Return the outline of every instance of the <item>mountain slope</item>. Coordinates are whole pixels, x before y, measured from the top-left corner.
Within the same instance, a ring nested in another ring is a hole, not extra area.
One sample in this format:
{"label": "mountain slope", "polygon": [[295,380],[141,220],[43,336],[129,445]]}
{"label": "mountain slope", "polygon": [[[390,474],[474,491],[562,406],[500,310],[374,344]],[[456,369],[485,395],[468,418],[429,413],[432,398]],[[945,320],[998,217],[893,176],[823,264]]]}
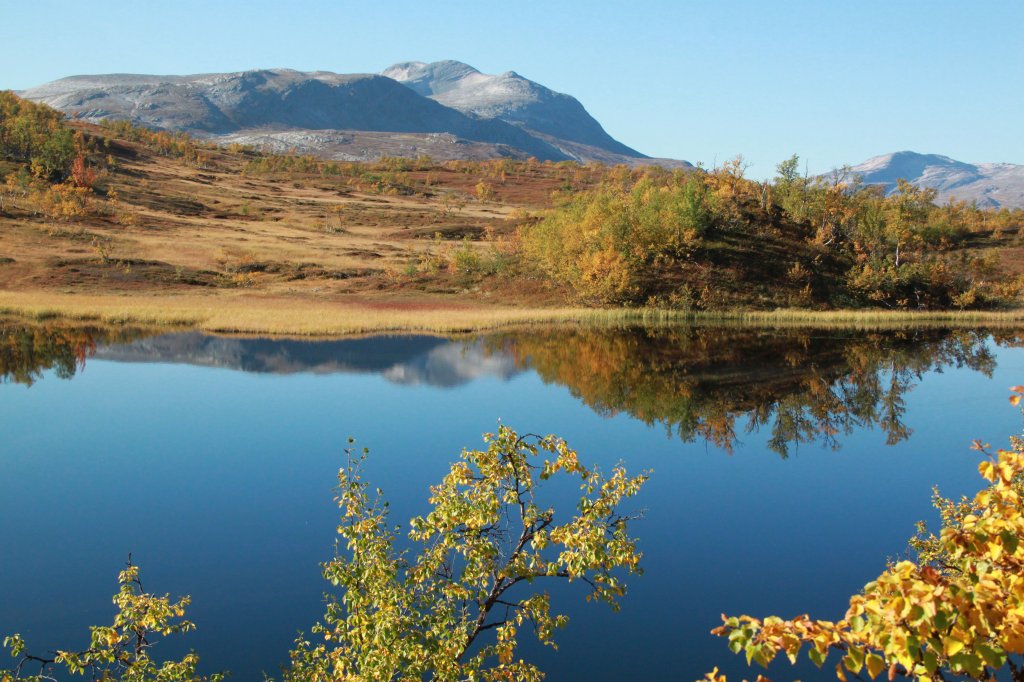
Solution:
{"label": "mountain slope", "polygon": [[686,168],[691,166],[683,161],[649,158],[613,139],[575,98],[554,91],[511,72],[492,77],[458,61],[431,63],[411,62],[392,67],[382,74],[344,74],[273,69],[231,73],[172,76],[129,74],[72,76],[25,91],[22,95],[93,123],[104,118],[126,119],[138,125],[170,131],[183,131],[222,142],[253,144],[279,151],[292,149],[334,159],[364,161],[387,156],[430,156],[437,159],[529,158],[636,165],[649,164]]}
{"label": "mountain slope", "polygon": [[540,159],[560,160],[570,158],[547,142],[501,120],[470,116],[418,95],[389,78],[376,75],[346,75],[323,72],[309,73],[280,69],[236,73],[183,76],[114,75],[69,77],[26,91],[23,95],[92,122],[104,118],[123,118],[144,126],[216,136],[254,130],[342,130],[405,133],[448,133],[464,139],[512,147]]}
{"label": "mountain slope", "polygon": [[880,184],[889,193],[895,190],[898,179],[904,179],[920,187],[934,188],[937,192],[936,201],[942,204],[951,199],[977,202],[981,208],[1024,208],[1024,165],[1001,163],[984,163],[972,164],[959,161],[938,154],[922,154],[910,151],[902,151],[872,158],[851,168],[867,184]]}
{"label": "mountain slope", "polygon": [[393,65],[381,73],[404,84],[416,92],[457,110],[490,119],[499,119],[554,138],[585,145],[623,156],[647,158],[642,154],[613,139],[576,99],[529,80],[512,71],[496,75],[484,74],[471,66],[457,61],[448,60],[433,63],[407,62]]}

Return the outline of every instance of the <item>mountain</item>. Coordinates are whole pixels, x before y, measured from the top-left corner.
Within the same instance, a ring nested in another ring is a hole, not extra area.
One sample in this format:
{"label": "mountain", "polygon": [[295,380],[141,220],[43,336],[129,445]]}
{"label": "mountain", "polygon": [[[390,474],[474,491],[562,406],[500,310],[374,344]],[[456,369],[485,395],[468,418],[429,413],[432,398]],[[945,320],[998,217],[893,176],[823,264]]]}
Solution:
{"label": "mountain", "polygon": [[459,111],[489,119],[499,119],[547,137],[556,145],[559,139],[630,157],[647,158],[642,154],[613,139],[574,97],[553,91],[512,71],[497,75],[484,74],[471,66],[457,61],[448,60],[433,63],[409,62],[397,64],[385,70],[382,74],[404,84],[417,93]]}
{"label": "mountain", "polygon": [[87,120],[107,118],[127,119],[139,125],[215,137],[248,131],[341,130],[406,133],[449,133],[460,138],[514,148],[542,159],[566,159],[555,147],[503,121],[469,116],[414,93],[388,77],[361,74],[346,75],[323,72],[307,73],[283,69],[273,69],[235,73],[182,76],[114,75],[69,77],[26,91],[24,96]]}
{"label": "mountain", "polygon": [[343,74],[272,69],[232,73],[177,76],[118,74],[67,77],[23,92],[24,97],[47,104],[77,118],[94,121],[106,118],[126,119],[146,127],[185,132],[217,141],[256,144],[279,150],[291,149],[346,160],[365,160],[386,156],[429,155],[437,159],[531,157],[544,160],[689,166],[685,162],[651,159],[611,138],[575,98],[551,90],[511,72],[491,77],[459,62],[413,63],[393,66],[382,74]]}
{"label": "mountain", "polygon": [[860,176],[864,183],[882,185],[888,194],[896,189],[897,179],[904,179],[920,187],[934,188],[937,192],[936,201],[941,204],[951,199],[977,202],[982,208],[1024,208],[1024,165],[1001,163],[966,163],[938,154],[922,154],[910,151],[902,151],[872,158],[850,169]]}

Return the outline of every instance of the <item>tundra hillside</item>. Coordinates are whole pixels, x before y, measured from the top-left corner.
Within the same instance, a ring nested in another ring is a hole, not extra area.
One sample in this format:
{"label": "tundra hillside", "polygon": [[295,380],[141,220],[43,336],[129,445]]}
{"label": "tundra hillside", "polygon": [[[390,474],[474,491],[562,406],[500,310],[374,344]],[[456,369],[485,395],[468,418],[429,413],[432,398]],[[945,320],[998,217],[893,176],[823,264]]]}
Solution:
{"label": "tundra hillside", "polygon": [[712,170],[678,171],[503,159],[479,162],[389,158],[370,163],[329,162],[311,156],[270,154],[242,146],[216,147],[181,134],[153,131],[116,121],[96,125],[66,121],[57,111],[0,92],[0,306],[8,312],[59,313],[145,321],[179,321],[227,330],[316,333],[388,326],[466,328],[512,321],[588,316],[582,309],[601,307],[712,312],[797,308],[813,311],[844,309],[948,310],[1018,308],[1022,293],[1024,211],[986,210],[960,203],[935,206],[932,193],[903,183],[890,197],[839,172],[828,181],[803,178],[795,157],[781,165],[773,182],[750,181],[739,159]]}

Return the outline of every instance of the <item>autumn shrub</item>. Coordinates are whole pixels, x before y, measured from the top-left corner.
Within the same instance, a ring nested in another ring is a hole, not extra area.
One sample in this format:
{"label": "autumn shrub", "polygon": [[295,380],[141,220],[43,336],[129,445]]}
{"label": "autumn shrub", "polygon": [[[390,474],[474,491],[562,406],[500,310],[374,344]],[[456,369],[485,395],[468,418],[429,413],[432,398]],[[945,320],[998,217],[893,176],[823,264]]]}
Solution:
{"label": "autumn shrub", "polygon": [[[810,619],[807,615],[788,620],[780,618],[728,617],[713,633],[728,639],[730,650],[765,667],[781,654],[794,663],[805,646],[810,660],[821,668],[833,651],[841,657],[834,670],[839,681],[864,674],[873,679],[886,674],[889,680],[906,677],[925,682],[954,678],[987,681],[1004,674],[1016,682],[1024,678],[1024,541],[1024,438],[1013,437],[1009,448],[992,453],[977,441],[974,446],[987,456],[977,468],[988,485],[973,497],[954,501],[935,496],[942,523],[940,533],[933,534],[921,523],[911,545],[917,559],[891,563],[880,576],[851,598],[845,615],[836,622]],[[1024,386],[1016,386],[1010,402],[1020,405]],[[716,669],[705,678],[716,682],[726,682]]]}
{"label": "autumn shrub", "polygon": [[9,173],[0,187],[0,210],[5,210],[10,206],[15,206],[24,201],[28,196],[32,187],[32,179],[23,167],[18,173]]}
{"label": "autumn shrub", "polygon": [[553,279],[570,287],[581,299],[601,303],[627,303],[647,299],[656,283],[649,277],[653,266],[685,262],[698,247],[715,220],[714,203],[702,175],[678,173],[670,174],[651,173],[634,182],[608,182],[592,190],[574,194],[537,224],[524,226],[520,233],[525,257]]}
{"label": "autumn shrub", "polygon": [[920,309],[973,308],[989,306],[998,301],[997,291],[989,285],[997,279],[994,265],[984,259],[966,256],[956,259],[949,257],[928,256],[915,260],[906,260],[898,266],[892,259],[875,259],[854,266],[848,271],[846,284],[850,291],[867,303],[881,304],[887,307]]}
{"label": "autumn shrub", "polygon": [[98,172],[89,164],[83,150],[79,150],[71,164],[69,173],[70,177],[70,181],[74,186],[85,189],[92,190],[98,178]]}
{"label": "autumn shrub", "polygon": [[456,243],[445,242],[438,238],[434,242],[434,248],[421,256],[420,261],[414,268],[413,275],[422,268],[426,272],[435,274],[441,271],[446,271],[450,274],[456,276],[459,282],[464,285],[479,282],[486,278],[495,277],[511,278],[521,275],[522,260],[515,239],[497,238],[486,246],[476,245],[467,237]]}
{"label": "autumn shrub", "polygon": [[[638,493],[647,475],[630,476],[619,466],[606,475],[582,465],[576,452],[559,438],[522,436],[506,426],[487,436],[485,449],[464,451],[440,484],[431,488],[431,511],[410,521],[408,536],[415,548],[407,553],[396,549],[394,528],[379,493],[372,496],[359,471],[364,457],[351,452],[349,465],[339,473],[339,555],[323,566],[324,578],[341,592],[330,598],[323,620],[314,627],[311,636],[298,638],[285,682],[317,680],[484,680],[531,681],[543,679],[542,671],[519,655],[519,633],[531,632],[543,645],[554,646],[556,631],[568,624],[568,618],[554,610],[550,592],[539,587],[541,582],[564,580],[578,583],[589,600],[605,602],[615,608],[625,592],[624,576],[639,572],[640,553],[629,531],[632,517],[619,511],[620,505]],[[582,495],[574,511],[561,514],[543,500],[546,481],[557,478],[578,483]]]}
{"label": "autumn shrub", "polygon": [[76,153],[74,135],[64,123],[64,115],[50,107],[23,99],[8,91],[0,91],[0,158],[28,164],[36,177],[59,182],[66,178]]}
{"label": "autumn shrub", "polygon": [[464,274],[476,274],[480,272],[482,265],[482,259],[480,255],[468,239],[463,239],[458,247],[450,251],[449,258],[449,268],[454,272]]}
{"label": "autumn shrub", "polygon": [[493,190],[492,186],[483,180],[481,180],[476,185],[474,189],[475,194],[478,200],[482,202],[487,202],[493,198]]}
{"label": "autumn shrub", "polygon": [[32,196],[38,210],[49,218],[60,220],[71,220],[89,215],[93,207],[91,189],[68,182],[51,185],[43,185],[38,187]]}

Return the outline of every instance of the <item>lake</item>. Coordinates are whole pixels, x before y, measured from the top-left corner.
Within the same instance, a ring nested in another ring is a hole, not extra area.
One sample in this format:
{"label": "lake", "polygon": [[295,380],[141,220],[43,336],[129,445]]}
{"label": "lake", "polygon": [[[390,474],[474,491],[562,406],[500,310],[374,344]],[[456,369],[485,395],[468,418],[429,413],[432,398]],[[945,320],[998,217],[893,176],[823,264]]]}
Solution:
{"label": "lake", "polygon": [[[840,618],[850,596],[904,552],[917,520],[937,521],[930,502],[935,484],[945,496],[970,495],[982,486],[970,444],[975,437],[999,446],[1021,429],[1021,414],[1007,406],[1008,386],[1024,382],[1024,333],[1010,330],[830,330],[693,327],[536,329],[457,338],[400,336],[317,341],[278,340],[51,325],[28,327],[0,324],[0,483],[0,585],[0,633],[21,632],[35,651],[85,645],[88,625],[110,622],[117,573],[131,552],[150,591],[192,596],[196,632],[158,645],[157,656],[195,648],[205,671],[232,670],[235,680],[255,680],[284,664],[293,639],[323,615],[321,561],[330,558],[338,514],[331,494],[349,435],[371,450],[365,477],[390,499],[395,523],[426,510],[427,487],[440,479],[463,447],[477,447],[499,421],[521,431],[559,434],[578,450],[583,463],[653,470],[634,507],[645,515],[633,528],[641,543],[645,575],[631,578],[621,613],[584,600],[581,585],[554,590],[555,607],[571,616],[557,652],[524,646],[553,680],[696,680],[717,664],[734,680],[757,675],[710,633],[722,613]],[[788,678],[832,677],[783,665],[776,672]]]}

